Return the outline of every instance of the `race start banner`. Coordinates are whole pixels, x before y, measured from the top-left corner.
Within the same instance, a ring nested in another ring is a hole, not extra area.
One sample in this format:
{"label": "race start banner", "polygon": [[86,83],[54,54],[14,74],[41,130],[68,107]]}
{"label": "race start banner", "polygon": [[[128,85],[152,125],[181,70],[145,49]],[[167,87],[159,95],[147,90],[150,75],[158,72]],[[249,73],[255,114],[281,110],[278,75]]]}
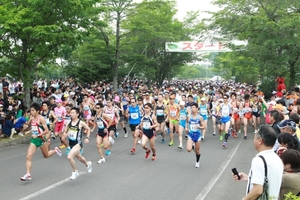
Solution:
{"label": "race start banner", "polygon": [[[169,52],[231,52],[232,50],[227,47],[223,44],[219,42],[209,43],[194,41],[182,41],[178,42],[167,42],[165,45],[166,51]],[[237,42],[233,42],[233,44],[238,45],[247,45],[247,42],[239,41],[235,41]]]}

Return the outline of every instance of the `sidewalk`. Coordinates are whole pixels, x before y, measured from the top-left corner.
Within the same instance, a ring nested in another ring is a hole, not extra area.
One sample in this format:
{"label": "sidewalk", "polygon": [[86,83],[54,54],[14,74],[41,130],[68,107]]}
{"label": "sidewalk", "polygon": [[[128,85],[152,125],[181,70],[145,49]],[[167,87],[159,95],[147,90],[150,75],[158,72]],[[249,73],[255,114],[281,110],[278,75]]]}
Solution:
{"label": "sidewalk", "polygon": [[31,136],[32,135],[28,135],[23,137],[16,135],[14,135],[12,139],[10,138],[0,138],[0,148],[3,147],[10,146],[18,144],[24,144],[29,143]]}

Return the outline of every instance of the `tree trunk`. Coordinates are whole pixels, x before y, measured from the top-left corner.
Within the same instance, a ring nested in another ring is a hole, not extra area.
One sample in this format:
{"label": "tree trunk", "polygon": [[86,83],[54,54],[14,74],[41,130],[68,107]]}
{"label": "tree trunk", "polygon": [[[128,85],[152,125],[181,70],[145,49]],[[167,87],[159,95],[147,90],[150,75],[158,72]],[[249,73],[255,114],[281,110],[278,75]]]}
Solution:
{"label": "tree trunk", "polygon": [[120,43],[120,27],[121,13],[119,12],[117,12],[116,30],[116,43],[115,56],[115,60],[113,70],[113,83],[114,91],[117,91],[118,85],[118,71],[119,59],[120,51],[119,53]]}
{"label": "tree trunk", "polygon": [[30,106],[30,101],[31,103],[30,94],[30,87],[27,83],[24,88],[24,94],[25,92],[24,97],[24,106],[26,106],[29,110]]}

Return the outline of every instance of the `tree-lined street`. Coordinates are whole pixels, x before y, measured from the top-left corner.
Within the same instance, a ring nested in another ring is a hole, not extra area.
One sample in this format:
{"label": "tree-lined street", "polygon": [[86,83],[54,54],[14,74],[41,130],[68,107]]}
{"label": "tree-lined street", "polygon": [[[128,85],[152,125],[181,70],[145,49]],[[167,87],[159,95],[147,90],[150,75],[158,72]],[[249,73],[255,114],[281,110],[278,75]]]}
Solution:
{"label": "tree-lined street", "polygon": [[[185,199],[189,200],[196,199],[229,199],[236,200],[240,199],[245,193],[246,182],[242,183],[237,183],[232,180],[231,173],[231,168],[235,167],[240,171],[248,173],[252,157],[257,153],[253,147],[253,134],[249,134],[249,140],[244,140],[241,135],[236,139],[230,138],[227,149],[222,149],[222,142],[218,140],[218,136],[212,136],[210,131],[202,145],[202,151],[200,168],[194,168],[195,156],[193,152],[187,153],[185,149],[180,151],[177,147],[178,137],[175,141],[175,145],[170,147],[166,144],[160,143],[161,138],[159,135],[156,140],[157,154],[157,160],[144,159],[145,152],[139,145],[135,155],[131,155],[130,151],[132,143],[132,137],[124,138],[122,132],[115,141],[111,155],[106,158],[106,163],[102,164],[96,164],[99,157],[95,144],[95,135],[92,136],[89,144],[84,146],[84,156],[93,162],[93,172],[88,174],[84,166],[77,159],[76,162],[80,176],[75,180],[69,180],[71,173],[71,168],[65,154],[61,157],[55,156],[48,159],[43,159],[39,149],[33,159],[32,180],[28,182],[22,182],[19,178],[25,173],[25,158],[28,145],[20,145],[1,148],[0,168],[2,169],[0,173],[1,181],[1,198],[4,199],[71,199],[75,200],[80,199],[146,199]],[[57,140],[51,143],[51,147],[59,145]]]}

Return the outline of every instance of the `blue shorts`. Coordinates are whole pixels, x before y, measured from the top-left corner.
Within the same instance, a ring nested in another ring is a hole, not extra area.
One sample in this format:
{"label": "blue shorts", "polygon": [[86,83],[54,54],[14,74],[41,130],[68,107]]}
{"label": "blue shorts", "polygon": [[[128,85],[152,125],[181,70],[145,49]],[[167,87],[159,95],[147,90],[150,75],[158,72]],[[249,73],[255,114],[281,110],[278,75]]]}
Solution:
{"label": "blue shorts", "polygon": [[196,142],[200,141],[202,136],[201,132],[189,132],[188,134],[188,138],[190,138],[193,142],[197,143]]}
{"label": "blue shorts", "polygon": [[202,117],[205,122],[208,118],[208,115],[205,114],[205,115],[200,114],[201,117],[202,115]]}
{"label": "blue shorts", "polygon": [[229,116],[222,116],[220,120],[222,124],[223,123],[224,124],[230,121],[231,119],[231,117]]}
{"label": "blue shorts", "polygon": [[179,126],[183,127],[185,130],[186,124],[186,120],[182,121],[179,121]]}

